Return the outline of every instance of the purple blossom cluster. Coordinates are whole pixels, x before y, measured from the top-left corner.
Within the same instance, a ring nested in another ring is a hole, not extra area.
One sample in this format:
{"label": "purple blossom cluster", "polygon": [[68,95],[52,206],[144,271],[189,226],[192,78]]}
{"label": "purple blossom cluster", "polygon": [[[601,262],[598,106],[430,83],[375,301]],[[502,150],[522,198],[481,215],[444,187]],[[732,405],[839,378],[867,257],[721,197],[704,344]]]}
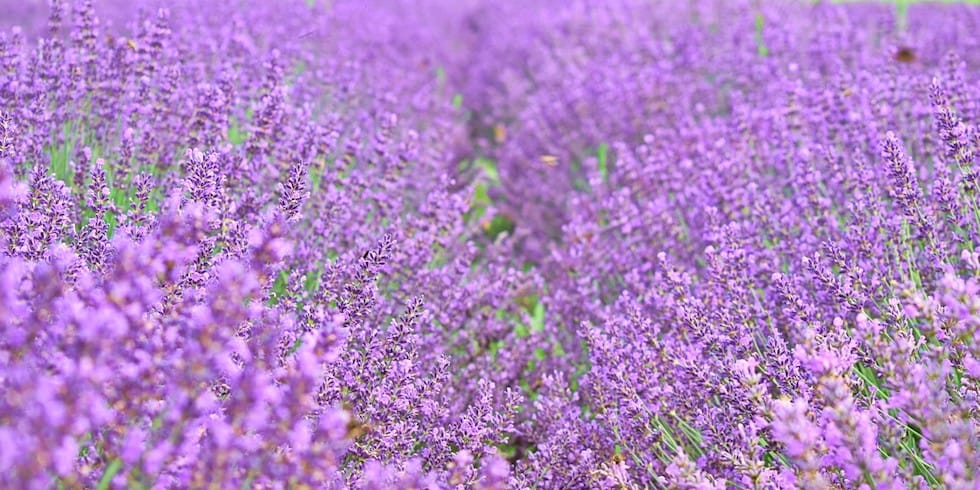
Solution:
{"label": "purple blossom cluster", "polygon": [[731,0],[686,3],[613,0],[498,2],[476,0],[191,1],[51,0],[45,3],[0,1],[0,334],[0,488],[386,488],[976,489],[980,484],[980,57],[980,8],[966,6]]}

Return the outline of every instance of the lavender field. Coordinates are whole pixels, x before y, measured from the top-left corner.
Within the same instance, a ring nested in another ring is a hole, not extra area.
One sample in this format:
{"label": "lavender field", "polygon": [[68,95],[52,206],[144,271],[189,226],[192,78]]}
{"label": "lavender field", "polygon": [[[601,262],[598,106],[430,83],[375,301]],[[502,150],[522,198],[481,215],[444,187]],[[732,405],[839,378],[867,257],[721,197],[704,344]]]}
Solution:
{"label": "lavender field", "polygon": [[0,489],[980,489],[980,7],[960,3],[889,3],[769,0],[0,0]]}

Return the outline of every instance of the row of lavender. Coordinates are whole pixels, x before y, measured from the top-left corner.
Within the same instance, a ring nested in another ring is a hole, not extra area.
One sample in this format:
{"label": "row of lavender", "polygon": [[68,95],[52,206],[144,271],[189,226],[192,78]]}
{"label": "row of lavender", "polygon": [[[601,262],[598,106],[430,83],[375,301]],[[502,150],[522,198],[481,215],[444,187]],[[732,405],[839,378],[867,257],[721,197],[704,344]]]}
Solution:
{"label": "row of lavender", "polygon": [[[548,317],[543,334],[550,345],[544,371],[561,373],[541,390],[530,424],[537,450],[516,466],[518,481],[548,487],[589,486],[696,488],[907,488],[912,487],[975,488],[980,478],[980,343],[978,339],[977,162],[980,143],[976,60],[980,11],[966,6],[913,6],[904,29],[888,7],[869,4],[841,6],[750,2],[700,3],[678,13],[675,3],[586,4],[538,26],[534,44],[493,45],[512,67],[494,80],[495,91],[474,83],[476,96],[485,100],[482,150],[496,159],[498,209],[513,222],[515,251],[542,273]],[[488,40],[501,39],[504,22],[490,17]]]}
{"label": "row of lavender", "polygon": [[100,21],[90,2],[51,2],[47,23],[7,31],[2,42],[2,258],[3,390],[0,414],[0,486],[7,488],[184,488],[398,486],[437,481],[500,487],[509,473],[495,447],[507,440],[507,425],[487,418],[502,406],[518,406],[506,390],[472,375],[473,385],[455,385],[449,349],[488,327],[463,313],[502,304],[509,291],[525,281],[521,274],[497,273],[491,264],[470,271],[474,250],[462,241],[464,199],[451,190],[444,166],[465,143],[465,129],[432,59],[410,50],[414,42],[436,47],[424,31],[389,40],[383,37],[417,22],[408,14],[356,5],[311,9],[303,3],[168,2],[168,10],[103,4],[108,13],[125,19],[118,27]]}
{"label": "row of lavender", "polygon": [[20,25],[0,37],[0,486],[36,488],[794,488],[974,488],[980,481],[980,283],[978,185],[980,12],[967,7],[913,6],[906,27],[886,6],[763,2],[532,1],[208,2],[68,2],[55,0],[42,10],[18,1]]}

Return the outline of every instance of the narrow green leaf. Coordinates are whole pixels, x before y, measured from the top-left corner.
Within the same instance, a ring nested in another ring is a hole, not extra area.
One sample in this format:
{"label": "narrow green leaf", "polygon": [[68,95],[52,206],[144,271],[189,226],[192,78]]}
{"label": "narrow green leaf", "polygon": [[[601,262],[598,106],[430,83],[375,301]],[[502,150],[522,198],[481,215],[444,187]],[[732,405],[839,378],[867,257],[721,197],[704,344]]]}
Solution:
{"label": "narrow green leaf", "polygon": [[604,181],[608,180],[608,145],[605,143],[601,143],[598,148],[597,153],[599,171]]}
{"label": "narrow green leaf", "polygon": [[104,473],[97,486],[97,490],[107,490],[109,487],[112,480],[119,472],[122,468],[123,464],[120,459],[116,458],[108,465]]}
{"label": "narrow green leaf", "polygon": [[545,310],[545,306],[540,301],[535,304],[531,320],[531,332],[541,332],[544,330]]}

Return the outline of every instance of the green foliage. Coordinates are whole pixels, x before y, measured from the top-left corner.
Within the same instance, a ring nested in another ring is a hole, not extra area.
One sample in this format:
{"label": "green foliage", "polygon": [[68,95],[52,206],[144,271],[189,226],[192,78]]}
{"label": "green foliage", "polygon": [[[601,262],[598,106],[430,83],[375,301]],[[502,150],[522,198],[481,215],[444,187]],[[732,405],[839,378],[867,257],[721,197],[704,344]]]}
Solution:
{"label": "green foliage", "polygon": [[764,41],[763,36],[764,23],[765,21],[764,16],[760,13],[756,13],[755,18],[755,29],[754,38],[757,46],[758,54],[763,57],[767,57],[769,54],[769,50]]}
{"label": "green foliage", "polygon": [[597,150],[598,168],[604,182],[608,180],[609,171],[608,164],[608,152],[609,148],[606,143],[601,143]]}
{"label": "green foliage", "polygon": [[107,490],[109,489],[113,478],[121,471],[123,464],[120,459],[116,458],[107,466],[105,471],[97,486],[97,490]]}

